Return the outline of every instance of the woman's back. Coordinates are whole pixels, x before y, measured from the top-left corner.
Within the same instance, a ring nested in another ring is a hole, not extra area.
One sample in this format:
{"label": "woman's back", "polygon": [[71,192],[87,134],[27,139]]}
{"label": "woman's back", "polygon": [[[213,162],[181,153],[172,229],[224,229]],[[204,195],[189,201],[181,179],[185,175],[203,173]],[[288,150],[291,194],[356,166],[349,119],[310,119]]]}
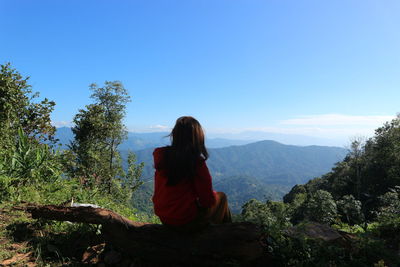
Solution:
{"label": "woman's back", "polygon": [[215,202],[215,193],[212,188],[211,176],[210,175],[204,160],[199,158],[196,168],[195,175],[192,179],[183,179],[174,185],[168,185],[168,179],[169,167],[166,163],[165,155],[169,147],[165,147],[161,148],[157,148],[153,153],[154,159],[154,165],[156,170],[155,175],[155,181],[153,201],[155,214],[166,224],[179,225],[187,223],[194,219],[197,215],[198,205],[205,207],[211,207]]}

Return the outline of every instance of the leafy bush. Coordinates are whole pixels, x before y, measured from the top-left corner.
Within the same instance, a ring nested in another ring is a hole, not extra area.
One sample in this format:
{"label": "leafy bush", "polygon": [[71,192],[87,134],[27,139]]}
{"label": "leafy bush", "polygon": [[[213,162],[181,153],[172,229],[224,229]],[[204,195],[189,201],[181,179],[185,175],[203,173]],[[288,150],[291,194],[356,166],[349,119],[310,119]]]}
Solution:
{"label": "leafy bush", "polygon": [[400,186],[397,186],[393,189],[391,189],[387,192],[378,198],[379,201],[379,205],[378,210],[376,213],[378,221],[384,222],[392,219],[397,218],[398,214],[400,214]]}
{"label": "leafy bush", "polygon": [[41,182],[51,182],[61,175],[62,171],[62,166],[60,160],[59,161],[60,154],[52,149],[46,144],[40,144],[34,139],[29,138],[20,127],[13,151],[8,157],[5,155],[0,166],[0,172],[14,178],[13,183],[20,186],[23,185]]}
{"label": "leafy bush", "polygon": [[308,199],[304,203],[304,214],[306,219],[317,222],[330,224],[334,222],[337,217],[337,207],[335,202],[332,196],[329,192],[322,190],[317,190],[315,193],[310,195]]}
{"label": "leafy bush", "polygon": [[363,220],[362,208],[361,203],[360,201],[355,199],[353,195],[344,195],[337,203],[337,207],[340,215],[343,221],[344,221],[351,224],[358,224],[362,222]]}
{"label": "leafy bush", "polygon": [[280,202],[267,201],[265,204],[255,199],[252,199],[245,204],[242,208],[242,212],[241,216],[243,220],[255,223],[263,226],[266,230],[271,231],[277,231],[285,228],[291,225],[288,210],[285,204]]}

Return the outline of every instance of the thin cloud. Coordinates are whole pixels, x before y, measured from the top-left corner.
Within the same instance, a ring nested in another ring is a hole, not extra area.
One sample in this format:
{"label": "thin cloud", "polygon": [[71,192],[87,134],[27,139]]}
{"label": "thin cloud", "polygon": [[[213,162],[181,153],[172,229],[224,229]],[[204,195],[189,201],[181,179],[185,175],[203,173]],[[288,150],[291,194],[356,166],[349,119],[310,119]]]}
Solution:
{"label": "thin cloud", "polygon": [[386,122],[391,120],[395,118],[395,116],[357,116],[338,114],[323,114],[319,115],[302,116],[298,118],[290,119],[281,121],[280,124],[287,125],[318,126],[367,126],[378,127],[382,125]]}
{"label": "thin cloud", "polygon": [[156,125],[148,127],[153,130],[164,130],[162,131],[170,129],[170,127],[162,125]]}
{"label": "thin cloud", "polygon": [[158,124],[156,125],[150,125],[152,126],[146,125],[134,125],[136,126],[130,125],[127,127],[129,132],[145,133],[154,132],[167,132],[171,130],[172,129],[168,126]]}
{"label": "thin cloud", "polygon": [[72,127],[73,125],[73,123],[68,121],[57,121],[53,122],[52,120],[51,124],[57,128],[64,127]]}
{"label": "thin cloud", "polygon": [[265,127],[246,129],[248,131],[259,131],[272,133],[283,134],[294,134],[299,135],[328,137],[332,138],[341,136],[351,136],[359,134],[364,136],[365,135],[369,136],[374,133],[375,127],[353,127],[349,128],[341,127],[316,127],[318,126],[312,127],[298,127],[290,127],[286,128],[282,127]]}

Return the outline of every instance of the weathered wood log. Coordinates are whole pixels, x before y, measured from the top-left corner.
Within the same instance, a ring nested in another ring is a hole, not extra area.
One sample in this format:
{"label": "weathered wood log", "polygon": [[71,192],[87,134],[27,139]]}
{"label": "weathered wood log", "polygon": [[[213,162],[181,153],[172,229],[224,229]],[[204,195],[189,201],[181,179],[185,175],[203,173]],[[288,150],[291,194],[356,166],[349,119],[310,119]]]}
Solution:
{"label": "weathered wood log", "polygon": [[129,255],[138,257],[148,262],[165,266],[173,265],[208,266],[220,266],[228,262],[234,262],[244,266],[250,266],[265,265],[268,258],[263,241],[264,237],[258,226],[251,223],[235,223],[219,225],[211,225],[200,232],[192,233],[179,233],[162,225],[134,222],[110,210],[100,208],[84,207],[70,207],[48,205],[44,206],[31,206],[27,208],[34,218],[41,218],[54,220],[97,224],[101,224],[105,240]]}

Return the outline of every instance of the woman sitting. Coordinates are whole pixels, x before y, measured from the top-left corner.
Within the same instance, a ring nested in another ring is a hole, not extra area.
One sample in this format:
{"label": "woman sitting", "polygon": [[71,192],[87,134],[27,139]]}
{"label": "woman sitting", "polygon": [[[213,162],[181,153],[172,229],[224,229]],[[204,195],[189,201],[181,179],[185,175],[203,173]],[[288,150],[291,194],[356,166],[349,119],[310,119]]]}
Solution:
{"label": "woman sitting", "polygon": [[185,116],[178,119],[170,135],[172,143],[170,146],[156,148],[153,153],[154,158],[155,176],[155,180],[153,200],[155,214],[159,217],[162,223],[178,230],[189,231],[195,231],[201,229],[210,223],[218,224],[231,222],[231,214],[229,209],[226,195],[222,192],[214,192],[212,186],[212,179],[206,164],[208,153],[205,147],[204,140],[204,133],[200,124],[197,120],[192,117]]}

